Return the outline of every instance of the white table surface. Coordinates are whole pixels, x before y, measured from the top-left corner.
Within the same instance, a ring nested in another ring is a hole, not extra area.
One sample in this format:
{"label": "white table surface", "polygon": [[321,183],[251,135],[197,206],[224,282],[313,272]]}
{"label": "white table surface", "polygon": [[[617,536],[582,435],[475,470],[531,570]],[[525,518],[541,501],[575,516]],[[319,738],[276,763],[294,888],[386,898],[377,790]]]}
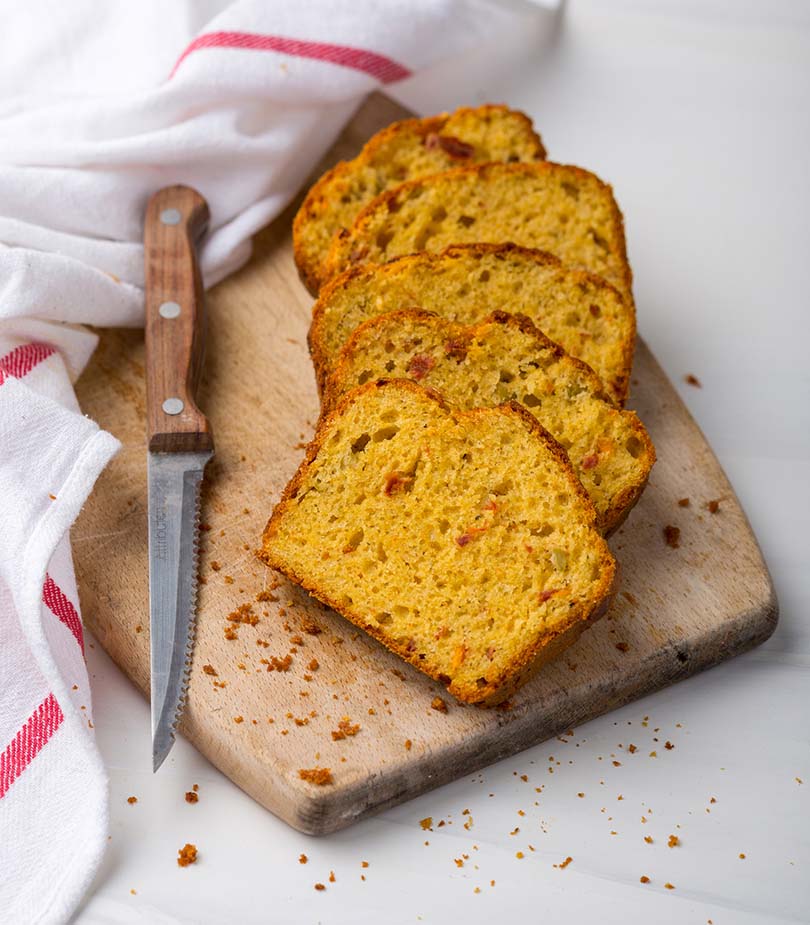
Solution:
{"label": "white table surface", "polygon": [[[717,453],[753,524],[776,584],[781,607],[780,625],[770,641],[752,653],[576,729],[570,742],[549,742],[332,836],[317,839],[299,834],[262,809],[181,740],[157,778],[151,774],[148,706],[97,645],[88,649],[97,735],[111,782],[111,843],[105,863],[76,919],[82,925],[118,923],[372,923],[533,921],[623,923],[758,923],[810,921],[810,554],[810,365],[808,358],[810,267],[810,5],[802,2],[656,2],[572,2],[554,45],[540,49],[528,33],[499,69],[483,54],[480,81],[460,87],[451,67],[412,81],[398,95],[422,113],[492,99],[525,109],[537,122],[553,159],[587,166],[612,182],[625,215],[641,332],[678,388]],[[200,862],[184,870],[175,865],[176,850],[188,841],[199,846]],[[200,802],[189,806],[182,795],[198,782]],[[700,377],[702,390],[683,383],[686,372]],[[432,815],[435,831],[423,832],[418,821]],[[622,751],[632,741],[639,749],[631,761]],[[666,847],[671,833],[680,837],[679,847]],[[570,855],[567,869],[553,867]]]}

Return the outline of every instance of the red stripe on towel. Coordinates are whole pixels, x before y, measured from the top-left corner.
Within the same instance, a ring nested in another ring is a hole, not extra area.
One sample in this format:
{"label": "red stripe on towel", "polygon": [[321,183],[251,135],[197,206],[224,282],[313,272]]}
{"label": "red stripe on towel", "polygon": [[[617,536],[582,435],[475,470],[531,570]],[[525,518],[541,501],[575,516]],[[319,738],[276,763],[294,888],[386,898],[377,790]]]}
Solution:
{"label": "red stripe on towel", "polygon": [[62,710],[51,692],[28,719],[8,746],[0,755],[0,798],[2,798],[17,779],[46,744],[64,719]]}
{"label": "red stripe on towel", "polygon": [[43,601],[55,616],[72,632],[78,643],[83,654],[84,652],[83,627],[80,616],[72,603],[52,579],[50,575],[46,575],[46,579],[43,588]]}
{"label": "red stripe on towel", "polygon": [[0,385],[7,377],[22,378],[41,362],[56,352],[53,346],[40,343],[31,343],[17,347],[4,356],[0,358]]}
{"label": "red stripe on towel", "polygon": [[298,57],[323,61],[363,72],[385,84],[391,83],[411,76],[411,71],[397,62],[377,53],[347,46],[301,40],[286,37],[239,32],[220,31],[201,35],[192,41],[180,56],[170,74],[171,79],[184,59],[194,51],[207,48],[234,48],[267,51]]}

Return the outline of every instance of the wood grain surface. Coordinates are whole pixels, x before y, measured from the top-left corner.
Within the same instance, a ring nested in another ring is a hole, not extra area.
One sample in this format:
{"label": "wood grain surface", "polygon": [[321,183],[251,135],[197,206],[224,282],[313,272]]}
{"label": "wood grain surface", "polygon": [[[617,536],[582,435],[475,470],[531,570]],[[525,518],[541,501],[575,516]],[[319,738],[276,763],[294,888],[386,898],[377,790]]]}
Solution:
{"label": "wood grain surface", "polygon": [[[611,542],[622,569],[622,587],[610,614],[513,698],[509,710],[484,710],[455,703],[441,688],[284,580],[279,583],[253,555],[270,511],[299,462],[318,413],[318,400],[305,342],[312,301],[297,276],[291,254],[291,210],[257,236],[252,262],[208,294],[208,353],[199,399],[217,435],[217,453],[206,472],[197,642],[182,733],[221,770],[261,804],[303,832],[326,833],[498,760],[645,694],[671,684],[766,640],[776,626],[777,608],[771,581],[743,511],[706,441],[644,343],[638,344],[630,402],[649,428],[659,459],[644,497]],[[123,450],[106,470],[72,533],[84,621],[116,662],[146,695],[149,666],[144,355],[142,331],[108,330],[77,388],[83,410],[122,440]],[[376,95],[364,105],[321,167],[353,154],[371,133],[404,113],[394,103]],[[321,787],[301,780],[298,769],[330,768],[334,783]],[[250,605],[256,625],[227,620],[242,605]],[[665,526],[681,530],[678,549],[664,542]],[[344,716],[357,733],[334,740]],[[430,708],[437,694],[448,702],[447,714]]]}

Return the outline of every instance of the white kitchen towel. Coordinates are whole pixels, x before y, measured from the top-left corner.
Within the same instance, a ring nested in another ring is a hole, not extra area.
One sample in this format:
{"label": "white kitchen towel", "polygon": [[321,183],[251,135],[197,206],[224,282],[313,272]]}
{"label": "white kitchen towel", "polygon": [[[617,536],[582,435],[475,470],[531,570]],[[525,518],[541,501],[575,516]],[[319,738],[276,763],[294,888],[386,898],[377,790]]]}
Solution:
{"label": "white kitchen towel", "polygon": [[127,2],[80,0],[67,4],[30,0],[4,7],[0,51],[0,922],[62,922],[69,918],[95,873],[107,838],[107,798],[104,772],[93,737],[89,690],[68,531],[95,479],[118,445],[79,412],[71,387],[95,347],[95,336],[80,325],[142,325],[143,311],[142,217],[149,194],[170,183],[188,183],[206,196],[213,220],[200,260],[208,286],[241,265],[249,256],[251,235],[279,214],[367,93],[452,57],[474,74],[473,50],[529,29],[538,31],[543,12],[514,0],[298,0],[294,3],[214,0]]}

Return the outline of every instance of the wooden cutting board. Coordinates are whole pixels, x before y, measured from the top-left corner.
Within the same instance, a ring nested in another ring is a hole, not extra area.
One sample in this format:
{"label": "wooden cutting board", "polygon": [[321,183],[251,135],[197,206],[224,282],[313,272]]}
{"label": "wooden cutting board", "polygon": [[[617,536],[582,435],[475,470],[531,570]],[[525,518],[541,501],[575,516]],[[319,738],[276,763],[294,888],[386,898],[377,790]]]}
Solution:
{"label": "wooden cutting board", "polygon": [[[313,834],[329,832],[535,744],[620,705],[693,674],[766,640],[776,626],[777,606],[771,582],[754,537],[732,489],[700,431],[646,346],[637,346],[631,403],[649,428],[659,459],[644,497],[611,543],[622,567],[622,589],[609,615],[512,699],[511,709],[488,711],[449,701],[447,714],[430,709],[431,700],[444,690],[284,580],[279,585],[253,554],[270,511],[300,460],[318,414],[318,400],[305,342],[312,301],[298,280],[291,253],[291,210],[257,236],[253,261],[208,294],[209,348],[200,403],[213,425],[217,452],[206,473],[197,640],[182,733],[241,788],[294,827]],[[108,330],[77,388],[82,409],[123,442],[123,450],[102,475],[72,534],[84,620],[117,664],[148,696],[149,672],[144,351],[141,331]],[[405,113],[389,100],[376,95],[363,106],[320,168],[353,155],[372,133]],[[302,780],[298,769],[330,768],[334,783],[320,787]],[[242,604],[251,604],[257,624],[233,624],[227,618]],[[335,741],[331,734],[345,716],[360,727],[356,734]],[[680,548],[668,546],[662,534],[668,524],[680,528]],[[267,670],[290,653],[292,658],[287,671]],[[237,639],[225,639],[226,627],[236,628]],[[716,514],[706,509],[709,501],[720,501]],[[272,600],[256,601],[270,588]]]}

